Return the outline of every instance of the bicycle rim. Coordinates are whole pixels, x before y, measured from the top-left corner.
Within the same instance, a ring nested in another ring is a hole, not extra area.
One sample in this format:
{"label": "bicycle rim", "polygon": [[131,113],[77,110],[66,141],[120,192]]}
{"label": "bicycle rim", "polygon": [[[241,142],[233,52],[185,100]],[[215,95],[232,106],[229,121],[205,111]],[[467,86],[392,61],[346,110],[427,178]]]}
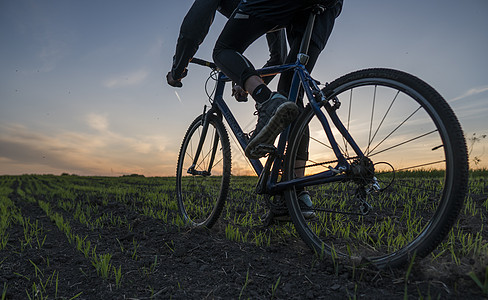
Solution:
{"label": "bicycle rim", "polygon": [[[344,179],[336,182],[307,187],[314,203],[316,218],[306,222],[301,215],[294,188],[286,192],[292,218],[301,237],[315,252],[331,254],[335,257],[346,257],[371,263],[378,267],[399,266],[409,261],[415,254],[417,258],[426,256],[442,241],[456,220],[466,192],[468,168],[466,146],[461,128],[454,114],[445,101],[436,91],[419,79],[403,72],[385,69],[369,69],[348,74],[334,81],[323,90],[327,97],[337,97],[341,104],[336,113],[365,156],[358,156],[337,130],[332,130],[341,151],[351,165],[351,170],[338,172]],[[308,106],[292,132],[286,162],[286,179],[293,179],[295,171],[295,159],[301,138],[309,127],[309,156],[305,170],[305,175],[317,174],[335,167],[337,162],[321,124]]]}
{"label": "bicycle rim", "polygon": [[223,208],[227,194],[230,181],[231,167],[231,155],[228,135],[222,122],[213,116],[209,116],[209,127],[207,133],[203,138],[204,142],[196,164],[192,167],[199,143],[202,137],[203,117],[199,116],[190,126],[183,140],[178,159],[176,176],[177,198],[179,211],[185,222],[191,226],[211,228],[218,219]]}

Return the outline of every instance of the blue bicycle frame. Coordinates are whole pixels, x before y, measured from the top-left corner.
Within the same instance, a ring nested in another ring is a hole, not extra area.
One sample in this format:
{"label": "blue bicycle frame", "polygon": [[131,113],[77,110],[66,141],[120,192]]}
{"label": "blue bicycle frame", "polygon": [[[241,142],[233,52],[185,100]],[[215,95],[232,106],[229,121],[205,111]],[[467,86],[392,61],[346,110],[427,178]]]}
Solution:
{"label": "blue bicycle frame", "polygon": [[[358,157],[362,157],[363,153],[352,138],[340,120],[335,112],[335,108],[331,105],[319,88],[316,81],[312,79],[305,67],[298,58],[297,63],[269,67],[257,70],[258,74],[262,76],[269,76],[293,69],[294,73],[289,95],[289,100],[295,102],[299,101],[298,94],[300,85],[304,87],[305,94],[309,100],[309,104],[322,125],[338,163],[335,167],[320,173],[284,182],[278,182],[279,172],[283,166],[284,153],[290,130],[294,123],[280,135],[279,141],[275,153],[269,156],[265,166],[257,159],[250,159],[250,162],[256,174],[260,176],[259,180],[265,180],[265,193],[273,195],[291,186],[302,187],[330,182],[339,181],[346,179],[345,171],[350,170],[350,165],[340,150],[327,119],[321,108],[325,106],[329,116],[336,127],[355,152]],[[225,84],[231,80],[221,72],[219,72],[211,111],[215,111],[216,106],[228,124],[231,130],[237,139],[242,149],[245,149],[248,143],[246,136],[224,100],[223,95]],[[206,62],[203,64],[209,66],[210,63]],[[328,99],[334,99],[333,95]],[[201,63],[205,61],[197,60]],[[265,174],[264,179],[261,178]]]}
{"label": "blue bicycle frame", "polygon": [[[283,166],[285,149],[291,129],[295,122],[290,125],[280,136],[276,151],[270,154],[264,167],[258,159],[250,159],[251,165],[260,178],[258,184],[257,192],[272,195],[293,186],[298,188],[313,185],[336,181],[347,180],[347,174],[351,166],[340,150],[327,119],[321,108],[325,108],[332,122],[346,141],[352,148],[358,158],[362,158],[364,155],[340,120],[335,111],[340,103],[333,93],[326,98],[324,94],[320,89],[316,81],[312,79],[305,67],[308,60],[307,54],[316,15],[324,11],[325,7],[315,6],[312,10],[304,33],[296,63],[264,68],[257,70],[258,74],[262,76],[269,76],[281,73],[288,70],[295,70],[289,93],[289,100],[294,102],[303,101],[297,96],[302,85],[309,102],[309,104],[323,127],[332,149],[337,159],[337,165],[329,170],[312,175],[294,179],[284,182],[278,182],[279,173]],[[247,138],[222,97],[225,85],[230,79],[219,71],[214,98],[209,113],[220,112],[239,142],[240,146],[245,149],[248,143]],[[215,65],[209,62],[194,58],[191,62],[217,69]],[[209,125],[204,123],[204,133]],[[194,159],[194,165],[198,158],[198,153]],[[329,104],[329,100],[333,101],[334,105]],[[202,137],[200,144],[204,141]],[[200,150],[200,145],[197,154]]]}

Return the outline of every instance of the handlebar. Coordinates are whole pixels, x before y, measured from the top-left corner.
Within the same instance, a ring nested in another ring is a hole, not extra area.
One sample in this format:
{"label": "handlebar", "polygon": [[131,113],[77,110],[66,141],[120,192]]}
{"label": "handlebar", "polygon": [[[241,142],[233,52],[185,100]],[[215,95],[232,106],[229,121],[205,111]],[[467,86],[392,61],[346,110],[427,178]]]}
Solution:
{"label": "handlebar", "polygon": [[195,57],[190,60],[190,63],[198,64],[199,65],[209,67],[215,70],[217,67],[215,63],[207,61],[202,59],[196,58]]}

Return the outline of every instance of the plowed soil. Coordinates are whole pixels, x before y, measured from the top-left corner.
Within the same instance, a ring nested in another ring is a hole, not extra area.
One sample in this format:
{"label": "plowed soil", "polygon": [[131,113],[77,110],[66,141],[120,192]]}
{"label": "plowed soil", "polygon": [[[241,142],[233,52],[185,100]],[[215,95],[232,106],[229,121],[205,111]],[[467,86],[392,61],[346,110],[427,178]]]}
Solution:
{"label": "plowed soil", "polygon": [[[221,220],[218,226],[210,230],[189,230],[140,213],[115,200],[101,201],[89,200],[98,208],[97,215],[105,213],[115,216],[124,216],[124,224],[116,226],[108,221],[102,228],[91,229],[73,219],[60,209],[55,209],[68,220],[72,232],[95,245],[97,253],[110,253],[112,269],[106,279],[97,271],[91,258],[77,249],[76,240],[70,240],[39,205],[39,201],[46,201],[54,205],[59,199],[31,191],[31,198],[24,196],[18,180],[8,197],[30,223],[38,222],[40,237],[22,246],[25,239],[25,225],[13,221],[5,232],[9,243],[0,252],[0,281],[1,299],[92,299],[334,299],[413,299],[422,298],[447,299],[451,298],[482,299],[486,297],[468,274],[472,270],[483,280],[486,264],[483,257],[461,257],[457,264],[449,258],[432,261],[428,258],[415,263],[411,271],[407,273],[407,268],[383,271],[356,268],[341,264],[335,266],[329,258],[319,260],[298,237],[274,240],[267,246],[231,241],[224,236],[225,221]],[[482,221],[479,217],[463,217],[461,225],[478,231]],[[486,188],[478,194],[471,196],[482,202],[487,197]],[[118,286],[114,272],[120,266],[122,277]],[[487,236],[486,230],[483,235],[486,242]]]}

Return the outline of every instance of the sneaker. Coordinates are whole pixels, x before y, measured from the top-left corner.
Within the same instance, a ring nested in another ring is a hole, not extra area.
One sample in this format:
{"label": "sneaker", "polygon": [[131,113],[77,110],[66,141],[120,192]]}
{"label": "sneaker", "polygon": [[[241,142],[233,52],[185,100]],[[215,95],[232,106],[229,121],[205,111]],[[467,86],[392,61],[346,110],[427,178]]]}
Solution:
{"label": "sneaker", "polygon": [[310,195],[308,191],[303,191],[298,194],[298,200],[301,210],[303,217],[308,220],[308,219],[312,219],[316,216],[313,208],[313,204]]}
{"label": "sneaker", "polygon": [[251,159],[257,159],[266,155],[269,151],[269,146],[273,146],[275,140],[278,135],[296,118],[299,113],[299,109],[296,104],[290,101],[285,97],[278,93],[273,93],[269,100],[263,103],[257,103],[256,106],[258,117],[256,128],[253,132],[248,145],[245,150],[246,156]]}

